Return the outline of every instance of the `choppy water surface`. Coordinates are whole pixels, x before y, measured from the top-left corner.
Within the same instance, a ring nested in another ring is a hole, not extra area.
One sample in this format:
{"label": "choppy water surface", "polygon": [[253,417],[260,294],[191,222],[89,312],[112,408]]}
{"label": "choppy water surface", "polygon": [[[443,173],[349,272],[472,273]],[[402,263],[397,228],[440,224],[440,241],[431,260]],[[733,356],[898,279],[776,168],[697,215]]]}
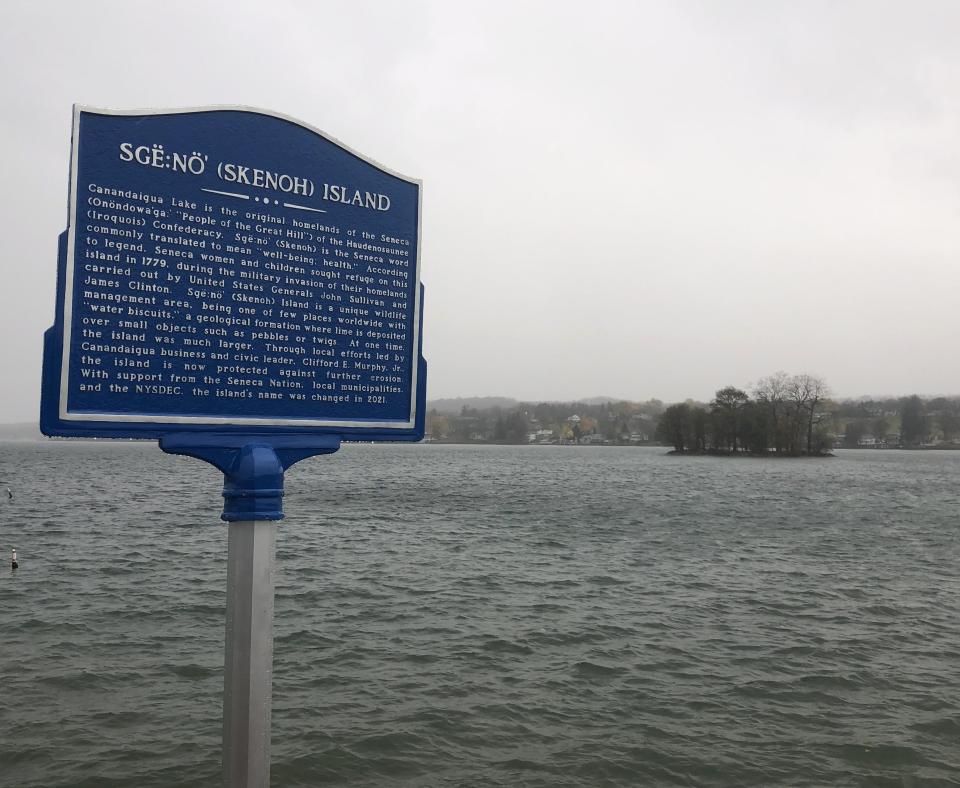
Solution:
{"label": "choppy water surface", "polygon": [[[288,474],[286,510],[278,538],[272,774],[274,786],[495,786],[744,785],[960,786],[960,453],[844,452],[831,461],[670,458],[662,450],[554,447],[349,446],[336,455],[304,462]],[[152,444],[0,444],[0,487],[12,486],[16,499],[0,506],[0,784],[7,786],[209,786],[218,784],[227,527],[219,521],[221,476],[203,463],[164,455]],[[7,556],[16,546],[22,567],[12,573]]]}

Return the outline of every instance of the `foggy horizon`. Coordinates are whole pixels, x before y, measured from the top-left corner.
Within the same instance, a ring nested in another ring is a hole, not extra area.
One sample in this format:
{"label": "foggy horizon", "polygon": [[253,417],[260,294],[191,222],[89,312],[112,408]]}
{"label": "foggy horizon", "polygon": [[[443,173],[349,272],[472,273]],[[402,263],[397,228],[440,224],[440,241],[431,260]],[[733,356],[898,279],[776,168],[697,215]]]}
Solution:
{"label": "foggy horizon", "polygon": [[66,226],[72,104],[121,109],[245,105],[282,113],[311,124],[385,166],[423,181],[422,280],[425,286],[424,354],[429,366],[428,400],[499,395],[523,401],[573,401],[601,396],[627,400],[708,401],[724,385],[745,388],[778,371],[820,375],[838,398],[960,395],[948,350],[958,337],[954,298],[960,284],[960,154],[957,150],[960,8],[950,2],[925,2],[923,13],[898,3],[702,3],[602,3],[585,12],[571,4],[445,6],[252,4],[168,3],[159,14],[144,5],[99,2],[88,5],[9,3],[3,33],[3,127],[9,160],[0,198],[6,226],[2,241],[0,423],[37,420],[43,333],[54,321],[57,238]]}

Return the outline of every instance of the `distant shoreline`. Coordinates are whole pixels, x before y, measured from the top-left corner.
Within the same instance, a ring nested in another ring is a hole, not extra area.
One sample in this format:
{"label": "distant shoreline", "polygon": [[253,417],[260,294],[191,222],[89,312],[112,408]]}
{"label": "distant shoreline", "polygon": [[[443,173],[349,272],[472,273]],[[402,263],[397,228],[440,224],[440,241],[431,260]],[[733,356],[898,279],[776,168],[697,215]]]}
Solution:
{"label": "distant shoreline", "polygon": [[[769,458],[788,459],[824,459],[836,457],[835,451],[895,452],[950,451],[960,450],[960,444],[944,444],[933,446],[903,447],[839,447],[828,453],[819,455],[791,454],[773,452],[765,453],[707,451],[703,452],[687,451],[679,452],[674,449],[664,452],[664,456],[673,456]],[[584,442],[566,441],[562,443],[516,443],[492,441],[467,441],[433,440],[428,438],[408,445],[467,446],[547,446],[597,448],[634,448],[669,449],[668,444],[651,442],[633,443],[609,442]],[[71,437],[49,437],[37,432],[36,436],[4,435],[0,424],[0,443],[13,443],[22,444],[90,442],[97,443],[141,443],[155,441],[155,439]]]}
{"label": "distant shoreline", "polygon": [[738,452],[709,450],[705,451],[679,451],[675,449],[665,453],[669,456],[689,456],[725,458],[782,459],[826,459],[835,458],[835,454],[829,452],[818,454],[808,454],[804,453],[794,454],[773,451],[767,452]]}

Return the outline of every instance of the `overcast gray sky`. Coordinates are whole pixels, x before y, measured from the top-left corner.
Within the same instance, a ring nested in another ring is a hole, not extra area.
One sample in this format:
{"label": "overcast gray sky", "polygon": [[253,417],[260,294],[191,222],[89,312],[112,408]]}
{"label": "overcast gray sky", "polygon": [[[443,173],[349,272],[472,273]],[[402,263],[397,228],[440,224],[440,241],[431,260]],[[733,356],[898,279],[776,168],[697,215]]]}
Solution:
{"label": "overcast gray sky", "polygon": [[126,108],[246,104],[300,117],[389,167],[424,180],[422,274],[426,289],[425,348],[431,397],[497,394],[526,399],[570,399],[600,394],[633,399],[707,398],[723,384],[746,385],[778,369],[821,374],[838,394],[960,393],[960,45],[960,2],[721,1],[409,3],[363,2],[6,2],[0,27],[4,162],[0,193],[0,421],[35,420],[38,410],[42,332],[53,322],[57,234],[65,229],[71,104]]}

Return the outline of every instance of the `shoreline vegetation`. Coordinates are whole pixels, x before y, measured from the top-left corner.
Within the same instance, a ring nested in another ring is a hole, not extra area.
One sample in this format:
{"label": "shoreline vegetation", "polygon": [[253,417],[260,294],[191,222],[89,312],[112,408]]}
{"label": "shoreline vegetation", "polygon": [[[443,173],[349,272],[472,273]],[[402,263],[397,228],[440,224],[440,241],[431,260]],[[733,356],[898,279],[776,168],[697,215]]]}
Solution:
{"label": "shoreline vegetation", "polygon": [[[729,385],[719,390],[710,402],[687,401],[670,405],[657,399],[636,402],[602,396],[570,402],[524,402],[504,397],[480,397],[430,400],[427,404],[425,442],[449,444],[629,446],[667,446],[670,453],[700,456],[811,457],[829,456],[832,450],[843,448],[895,449],[905,450],[960,449],[960,397],[896,397],[845,399],[832,398],[824,380],[810,375],[788,375],[780,371],[754,385],[749,392]],[[0,441],[46,441],[35,423],[0,423]]]}
{"label": "shoreline vegetation", "polygon": [[812,375],[790,375],[779,371],[746,390],[726,385],[707,404],[690,399],[670,405],[660,400],[632,401],[601,397],[571,402],[523,402],[503,397],[477,397],[428,401],[426,420],[426,441],[449,444],[667,446],[672,453],[705,456],[826,457],[839,448],[902,449],[960,449],[960,397],[897,397],[842,399],[832,397],[825,380]]}

